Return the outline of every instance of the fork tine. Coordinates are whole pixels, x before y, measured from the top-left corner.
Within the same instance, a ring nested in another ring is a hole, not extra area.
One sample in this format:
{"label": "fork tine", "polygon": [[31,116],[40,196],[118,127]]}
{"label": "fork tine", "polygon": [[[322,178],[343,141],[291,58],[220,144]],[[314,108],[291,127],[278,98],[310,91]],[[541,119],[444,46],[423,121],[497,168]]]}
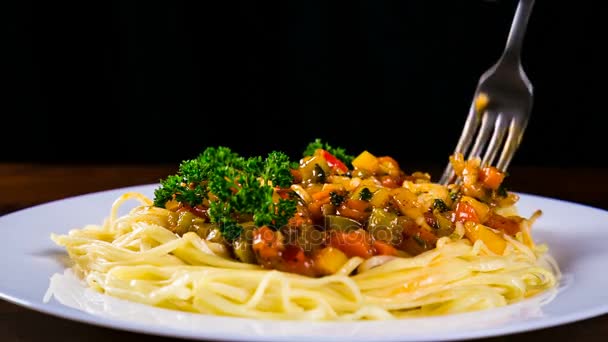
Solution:
{"label": "fork tine", "polygon": [[[458,142],[456,147],[453,153],[462,153],[464,154],[469,147],[473,139],[474,134],[478,127],[480,122],[480,117],[477,113],[475,105],[475,101],[473,100],[464,126]],[[448,163],[438,183],[447,184],[454,178],[455,174],[453,169],[450,163]]]}
{"label": "fork tine", "polygon": [[469,113],[462,132],[456,147],[454,153],[462,153],[464,154],[469,147],[473,139],[473,137],[480,123],[480,116],[476,110],[475,102],[473,102],[470,108]]}
{"label": "fork tine", "polygon": [[454,177],[455,177],[455,173],[452,167],[451,163],[448,162],[448,164],[445,169],[439,181],[440,184],[444,184],[445,185],[449,184]]}
{"label": "fork tine", "polygon": [[495,121],[494,131],[482,160],[482,165],[491,165],[497,154],[498,150],[502,143],[507,129],[507,124],[503,115],[499,114]]}
{"label": "fork tine", "polygon": [[467,159],[471,159],[480,156],[482,150],[486,144],[493,129],[491,118],[495,117],[495,115],[491,115],[491,113],[486,111],[483,115],[480,128],[476,138],[473,146],[470,151]]}
{"label": "fork tine", "polygon": [[510,124],[509,131],[505,144],[505,146],[496,165],[499,170],[506,170],[518,147],[521,141],[523,135],[524,129],[523,125],[517,120],[512,120]]}

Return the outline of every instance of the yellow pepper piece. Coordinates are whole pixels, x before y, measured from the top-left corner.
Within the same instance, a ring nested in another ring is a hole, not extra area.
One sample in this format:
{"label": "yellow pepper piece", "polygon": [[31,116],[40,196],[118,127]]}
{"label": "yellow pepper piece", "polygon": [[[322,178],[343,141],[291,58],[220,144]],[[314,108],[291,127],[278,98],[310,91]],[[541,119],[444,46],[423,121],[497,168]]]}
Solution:
{"label": "yellow pepper piece", "polygon": [[390,199],[390,192],[388,189],[384,188],[379,188],[373,195],[370,201],[371,205],[376,208],[384,208],[388,203]]}
{"label": "yellow pepper piece", "polygon": [[325,275],[329,275],[334,274],[349,260],[345,253],[336,248],[332,247],[325,247],[316,254],[314,258],[315,265],[317,269],[321,271]]}
{"label": "yellow pepper piece", "polygon": [[490,208],[488,205],[477,200],[472,197],[468,196],[463,196],[460,201],[465,202],[471,205],[475,211],[481,223],[485,222],[488,217],[490,213]]}
{"label": "yellow pepper piece", "polygon": [[507,244],[506,240],[501,236],[493,231],[489,228],[481,224],[477,224],[473,222],[466,222],[464,226],[465,228],[465,236],[474,243],[479,240],[483,241],[486,246],[493,252],[499,255],[503,254]]}
{"label": "yellow pepper piece", "polygon": [[377,172],[379,168],[379,163],[377,157],[367,151],[364,151],[352,161],[352,165],[357,169],[369,172],[373,174]]}

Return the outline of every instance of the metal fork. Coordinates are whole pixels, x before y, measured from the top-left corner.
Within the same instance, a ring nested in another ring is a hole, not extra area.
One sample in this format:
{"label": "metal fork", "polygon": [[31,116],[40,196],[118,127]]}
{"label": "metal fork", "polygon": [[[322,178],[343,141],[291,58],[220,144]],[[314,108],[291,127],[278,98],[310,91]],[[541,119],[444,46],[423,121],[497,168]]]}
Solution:
{"label": "metal fork", "polygon": [[[528,20],[535,0],[520,0],[517,7],[504,51],[499,60],[480,77],[464,127],[454,152],[463,154],[469,159],[477,157],[482,158],[482,165],[492,165],[498,153],[501,146],[503,146],[500,156],[495,165],[498,169],[505,171],[519,146],[529,118],[533,101],[533,88],[521,65],[521,50]],[[444,185],[455,181],[455,173],[449,162],[439,182]],[[488,100],[486,109],[479,110],[480,101]]]}

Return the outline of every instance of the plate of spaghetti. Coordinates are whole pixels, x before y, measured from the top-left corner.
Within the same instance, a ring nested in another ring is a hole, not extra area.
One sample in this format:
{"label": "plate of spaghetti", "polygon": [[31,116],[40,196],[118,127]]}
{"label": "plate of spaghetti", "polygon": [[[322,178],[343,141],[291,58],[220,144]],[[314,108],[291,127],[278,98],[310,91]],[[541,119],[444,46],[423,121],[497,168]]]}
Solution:
{"label": "plate of spaghetti", "polygon": [[225,146],[209,147],[193,158],[182,162],[177,172],[153,184],[99,192],[44,204],[1,217],[0,228],[6,245],[0,252],[0,270],[7,276],[0,279],[0,297],[43,312],[88,323],[144,333],[200,339],[252,341],[304,340],[361,341],[449,340],[489,336],[541,328],[608,313],[607,278],[598,273],[608,255],[608,213],[588,206],[506,190],[506,173],[456,153],[448,158],[458,177],[451,185],[437,184],[426,172],[406,170],[392,157],[365,151],[351,155],[318,139],[307,145],[301,157],[295,160],[279,150],[263,156],[243,156]]}

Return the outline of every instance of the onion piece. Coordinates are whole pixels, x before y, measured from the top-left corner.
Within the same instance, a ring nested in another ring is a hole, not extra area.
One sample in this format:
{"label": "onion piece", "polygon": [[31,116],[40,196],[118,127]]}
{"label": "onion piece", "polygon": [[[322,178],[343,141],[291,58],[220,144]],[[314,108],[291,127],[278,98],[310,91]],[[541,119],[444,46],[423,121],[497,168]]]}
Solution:
{"label": "onion piece", "polygon": [[308,204],[312,202],[312,198],[308,192],[301,185],[297,184],[293,184],[292,186],[291,184],[291,189],[306,203],[304,204]]}

